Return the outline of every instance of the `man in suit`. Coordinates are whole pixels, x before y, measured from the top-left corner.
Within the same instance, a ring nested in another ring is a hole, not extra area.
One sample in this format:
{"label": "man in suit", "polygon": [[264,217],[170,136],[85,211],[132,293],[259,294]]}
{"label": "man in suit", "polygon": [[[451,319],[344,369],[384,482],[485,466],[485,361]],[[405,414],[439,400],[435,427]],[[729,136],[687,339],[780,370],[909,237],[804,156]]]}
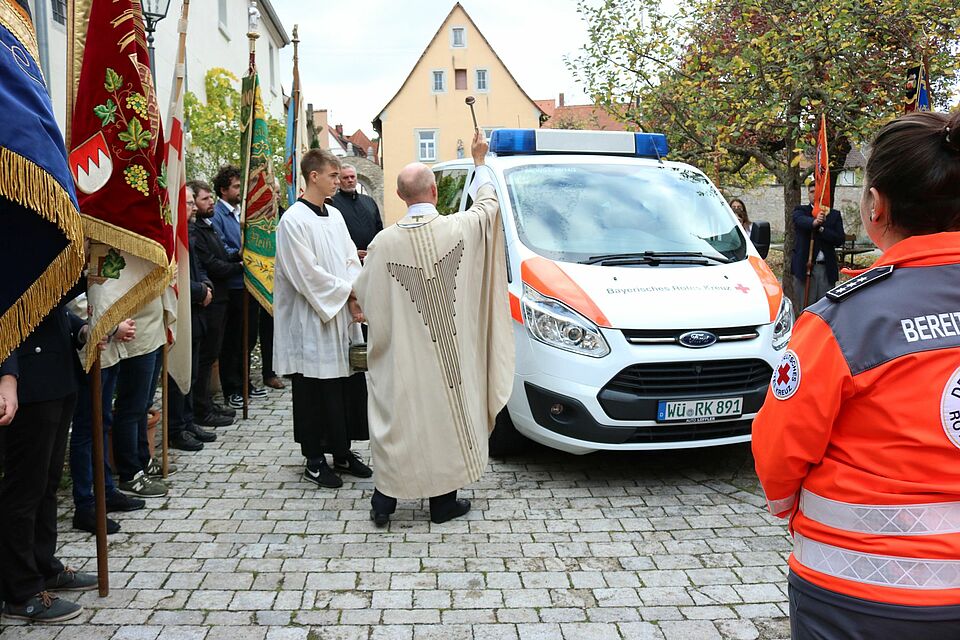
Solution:
{"label": "man in suit", "polygon": [[[244,288],[242,271],[228,280],[228,305],[222,346],[219,360],[221,387],[226,404],[235,409],[243,407],[242,393],[243,369],[257,340],[258,332],[259,305],[255,300],[250,302],[248,314],[248,352],[243,354],[243,304]],[[226,165],[219,170],[213,181],[214,189],[218,198],[211,223],[220,236],[228,253],[240,255],[242,248],[242,230],[240,221],[242,193],[240,169],[232,165]],[[267,396],[265,390],[250,383],[249,396],[255,398]]]}
{"label": "man in suit", "polygon": [[0,365],[0,429],[5,429],[6,443],[3,476],[0,487],[0,600],[4,600],[3,615],[8,618],[50,623],[68,620],[80,615],[82,606],[60,598],[50,592],[96,589],[96,578],[65,567],[55,556],[57,544],[57,492],[64,465],[69,429],[77,398],[79,367],[77,351],[86,341],[86,324],[61,304],[53,309],[22,344]]}
{"label": "man in suit", "polygon": [[802,311],[806,282],[807,264],[809,256],[811,237],[814,243],[813,251],[814,261],[807,304],[809,306],[821,298],[836,285],[839,275],[839,271],[835,249],[842,246],[845,238],[842,216],[838,210],[824,208],[814,216],[813,211],[813,204],[815,197],[815,185],[811,182],[808,188],[809,204],[796,206],[792,213],[795,232],[795,241],[791,264],[791,272],[794,276],[795,308]]}

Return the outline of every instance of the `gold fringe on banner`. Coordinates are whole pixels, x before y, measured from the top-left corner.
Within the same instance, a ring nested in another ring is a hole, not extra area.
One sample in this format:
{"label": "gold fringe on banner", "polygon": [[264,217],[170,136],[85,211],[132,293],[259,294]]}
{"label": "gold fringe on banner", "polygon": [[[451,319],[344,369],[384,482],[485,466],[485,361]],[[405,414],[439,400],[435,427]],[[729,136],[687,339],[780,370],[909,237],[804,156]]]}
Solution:
{"label": "gold fringe on banner", "polygon": [[5,148],[0,148],[0,195],[29,209],[58,227],[67,239],[68,245],[50,264],[40,276],[0,318],[0,360],[4,359],[28,336],[78,280],[84,265],[82,228],[79,215],[68,193],[59,182],[35,163]]}
{"label": "gold fringe on banner", "polygon": [[99,354],[99,349],[91,348],[112,332],[114,327],[124,320],[133,316],[146,304],[160,297],[168,285],[171,277],[172,267],[169,265],[165,267],[158,267],[151,272],[124,295],[111,305],[97,320],[96,325],[90,325],[87,343],[83,353],[84,367],[85,371],[89,371]]}
{"label": "gold fringe on banner", "polygon": [[83,226],[85,235],[93,240],[110,246],[162,267],[168,267],[170,261],[163,246],[157,242],[134,232],[82,213]]}

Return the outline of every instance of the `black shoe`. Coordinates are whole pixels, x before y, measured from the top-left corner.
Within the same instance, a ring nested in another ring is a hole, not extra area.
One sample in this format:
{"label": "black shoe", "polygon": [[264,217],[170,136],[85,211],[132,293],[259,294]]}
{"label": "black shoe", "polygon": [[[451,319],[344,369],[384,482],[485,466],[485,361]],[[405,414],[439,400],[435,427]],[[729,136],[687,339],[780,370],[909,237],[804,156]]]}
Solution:
{"label": "black shoe", "polygon": [[[212,412],[200,418],[194,418],[194,425],[210,427],[223,427],[232,425],[234,421],[233,418],[222,414]],[[198,438],[203,441],[209,441],[202,438]]]}
{"label": "black shoe", "polygon": [[267,397],[268,393],[265,388],[255,386],[251,384],[249,390],[249,397],[254,398],[263,398]]}
{"label": "black shoe", "polygon": [[[75,511],[72,523],[73,528],[78,530],[85,531],[89,533],[96,534],[96,521],[95,510],[91,509],[81,509]],[[106,531],[108,535],[116,533],[120,531],[120,524],[113,520],[107,517],[106,522]]]}
{"label": "black shoe", "polygon": [[355,476],[361,478],[370,478],[373,474],[372,470],[365,464],[362,461],[358,455],[349,451],[349,456],[345,459],[334,458],[334,469],[339,472]]}
{"label": "black shoe", "polygon": [[206,430],[195,424],[191,424],[186,426],[185,432],[193,435],[198,440],[203,443],[213,442],[216,441],[217,437],[214,433]]}
{"label": "black shoe", "polygon": [[118,491],[115,491],[106,498],[106,508],[107,512],[127,512],[139,510],[145,508],[145,500],[138,498],[130,497]]}
{"label": "black shoe", "polygon": [[316,469],[312,469],[308,466],[305,467],[303,474],[304,479],[321,487],[330,488],[338,488],[344,485],[342,481],[325,462]]}
{"label": "black shoe", "polygon": [[232,408],[223,406],[217,403],[213,402],[211,412],[217,414],[225,416],[232,418],[236,418],[236,410]]}
{"label": "black shoe", "polygon": [[95,589],[98,585],[97,576],[79,572],[69,567],[65,567],[60,573],[46,580],[44,585],[45,589],[53,591],[86,591]]}
{"label": "black shoe", "polygon": [[3,611],[4,616],[14,619],[24,620],[36,623],[57,623],[73,619],[80,615],[83,609],[80,605],[60,598],[53,594],[45,591],[38,594],[21,605],[15,605],[9,602],[5,604]]}
{"label": "black shoe", "polygon": [[385,527],[389,522],[390,514],[380,513],[372,509],[371,509],[370,513],[370,517],[374,524],[379,528]]}
{"label": "black shoe", "polygon": [[171,436],[169,443],[172,448],[184,451],[201,451],[205,446],[190,431],[184,430]]}
{"label": "black shoe", "polygon": [[471,509],[471,504],[469,500],[465,499],[457,499],[455,507],[443,514],[437,515],[431,514],[431,521],[436,524],[441,524],[466,514]]}

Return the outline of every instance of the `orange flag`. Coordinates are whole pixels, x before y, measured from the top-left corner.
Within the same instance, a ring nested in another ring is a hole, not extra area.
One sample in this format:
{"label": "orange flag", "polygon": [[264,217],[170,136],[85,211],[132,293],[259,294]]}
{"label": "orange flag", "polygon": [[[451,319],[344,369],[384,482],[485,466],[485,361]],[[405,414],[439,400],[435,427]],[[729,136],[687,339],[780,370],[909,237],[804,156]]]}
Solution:
{"label": "orange flag", "polygon": [[815,195],[811,214],[816,217],[823,206],[830,210],[830,181],[829,158],[827,142],[826,116],[822,114],[816,153],[816,161],[814,170],[815,188]]}

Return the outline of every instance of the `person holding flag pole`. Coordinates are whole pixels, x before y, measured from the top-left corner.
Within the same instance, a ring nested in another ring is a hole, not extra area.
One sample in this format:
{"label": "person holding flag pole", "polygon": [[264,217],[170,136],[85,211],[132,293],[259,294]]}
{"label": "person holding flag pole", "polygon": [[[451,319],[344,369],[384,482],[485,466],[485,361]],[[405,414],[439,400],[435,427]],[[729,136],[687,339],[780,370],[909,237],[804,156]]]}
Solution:
{"label": "person holding flag pole", "polygon": [[842,217],[839,211],[830,208],[831,187],[827,141],[826,117],[822,114],[819,131],[814,172],[814,182],[809,185],[810,205],[796,206],[792,213],[795,230],[795,242],[791,266],[791,271],[795,278],[795,292],[804,291],[797,307],[800,311],[823,297],[836,283],[839,277],[839,271],[835,249],[843,244],[845,237]]}
{"label": "person holding flag pole", "polygon": [[273,314],[273,287],[276,250],[277,198],[273,187],[275,180],[269,148],[266,113],[261,95],[255,55],[255,49],[259,26],[260,13],[253,1],[249,10],[248,34],[250,53],[248,74],[243,78],[241,96],[241,171],[242,181],[240,221],[241,229],[241,251],[244,268],[243,327],[242,333],[243,379],[242,383],[243,417],[247,418],[250,392],[250,332],[247,325],[250,321],[249,304],[251,295],[268,313]]}

